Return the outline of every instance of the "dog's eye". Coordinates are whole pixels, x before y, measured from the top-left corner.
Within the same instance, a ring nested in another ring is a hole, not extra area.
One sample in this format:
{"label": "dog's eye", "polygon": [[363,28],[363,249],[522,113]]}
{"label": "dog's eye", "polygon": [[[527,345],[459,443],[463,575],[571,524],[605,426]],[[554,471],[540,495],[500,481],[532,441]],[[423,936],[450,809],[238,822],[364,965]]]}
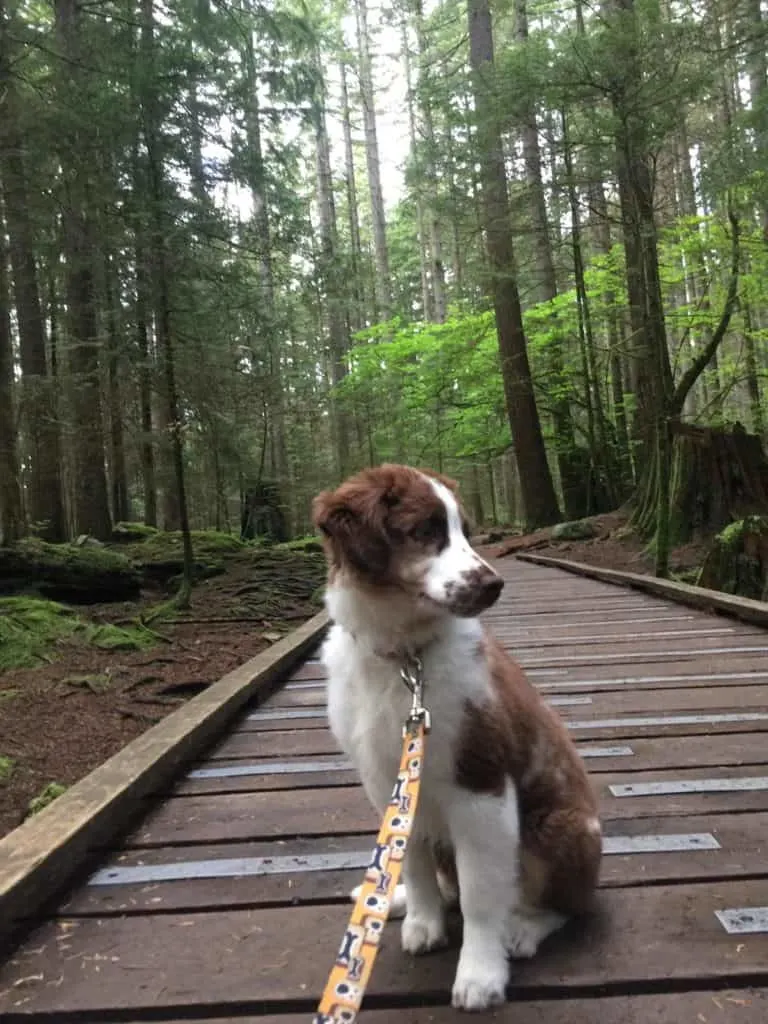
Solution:
{"label": "dog's eye", "polygon": [[416,525],[410,532],[411,538],[417,541],[424,542],[435,541],[441,539],[444,533],[444,527],[443,523],[436,519],[428,519]]}

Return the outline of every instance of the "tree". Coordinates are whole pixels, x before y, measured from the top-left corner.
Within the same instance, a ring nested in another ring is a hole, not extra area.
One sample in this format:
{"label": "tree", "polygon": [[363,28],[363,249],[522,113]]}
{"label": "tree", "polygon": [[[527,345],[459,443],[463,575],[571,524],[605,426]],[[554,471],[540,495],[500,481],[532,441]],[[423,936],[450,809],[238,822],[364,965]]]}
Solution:
{"label": "tree", "polygon": [[386,222],[381,181],[379,147],[378,142],[368,23],[367,0],[354,0],[357,30],[360,88],[365,134],[365,147],[374,242],[376,311],[379,318],[385,320],[389,318],[391,311],[391,302],[389,256],[386,233]]}
{"label": "tree", "polygon": [[508,196],[502,144],[492,91],[494,56],[492,25],[488,0],[468,0],[470,59],[472,68],[483,195],[486,246],[489,260],[491,279],[489,283],[495,312],[507,409],[521,478],[522,497],[527,525],[533,529],[559,520],[559,510],[546,455],[533,389],[519,298],[514,273],[514,253],[510,228]]}
{"label": "tree", "polygon": [[5,204],[15,305],[19,331],[22,384],[20,412],[25,431],[25,446],[29,462],[27,505],[30,519],[41,536],[50,541],[63,540],[66,533],[61,481],[61,452],[54,383],[47,364],[44,321],[41,305],[34,232],[31,218],[24,142],[21,125],[21,100],[11,62],[11,17],[5,0],[0,0],[0,187]]}
{"label": "tree", "polygon": [[93,262],[95,238],[89,189],[89,164],[90,140],[81,120],[86,94],[83,78],[83,28],[79,0],[55,0],[56,33],[60,59],[58,71],[60,107],[70,127],[60,148],[64,202],[62,226],[66,286],[68,357],[72,388],[75,466],[74,479],[74,515],[77,532],[103,539],[109,537],[111,530],[104,452],[104,430],[100,391],[100,334],[98,326]]}
{"label": "tree", "polygon": [[13,388],[14,362],[10,318],[10,301],[6,251],[4,241],[5,229],[0,205],[0,544],[10,544],[24,534],[24,523],[21,497],[19,461],[16,440],[16,425],[14,411]]}

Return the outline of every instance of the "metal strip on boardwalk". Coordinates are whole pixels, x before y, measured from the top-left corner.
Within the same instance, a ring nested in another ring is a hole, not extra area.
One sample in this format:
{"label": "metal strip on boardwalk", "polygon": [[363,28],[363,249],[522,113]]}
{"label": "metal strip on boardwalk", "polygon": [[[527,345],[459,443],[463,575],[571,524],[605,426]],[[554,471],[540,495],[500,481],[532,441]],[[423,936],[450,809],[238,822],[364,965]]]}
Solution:
{"label": "metal strip on boardwalk", "polygon": [[667,650],[648,652],[624,651],[616,651],[604,654],[583,653],[535,659],[520,659],[520,664],[524,667],[548,666],[554,664],[571,664],[607,662],[614,660],[625,662],[641,656],[647,657],[651,652],[654,656],[654,660],[664,660],[672,658],[705,656],[710,657],[731,654],[746,654],[755,655],[768,653],[768,646],[739,646],[737,647],[719,647],[715,648]]}
{"label": "metal strip on boardwalk", "polygon": [[256,764],[247,764],[235,766],[224,766],[216,768],[202,768],[193,770],[188,773],[186,779],[206,779],[234,777],[259,776],[275,774],[290,774],[317,773],[331,771],[348,771],[353,769],[353,765],[345,759],[318,761],[309,760],[304,762],[268,761]]}
{"label": "metal strip on boardwalk", "polygon": [[657,716],[644,716],[572,721],[566,722],[567,727],[572,730],[583,730],[593,728],[648,727],[659,727],[673,725],[690,725],[740,723],[764,721],[768,720],[768,713],[755,712],[741,713],[704,714]]}
{"label": "metal strip on boardwalk", "polygon": [[[371,851],[367,850],[299,856],[224,858],[159,864],[104,868],[90,877],[87,884],[97,886],[153,883],[294,873],[362,869],[370,863]],[[621,855],[718,850],[721,846],[711,833],[605,837],[604,842],[604,853],[608,855]]]}
{"label": "metal strip on boardwalk", "polygon": [[760,681],[768,680],[768,672],[752,672],[722,673],[698,673],[686,675],[620,677],[605,679],[593,679],[570,681],[536,683],[539,688],[557,687],[563,689],[571,688],[600,687],[623,685],[634,685],[648,683],[666,683],[671,682],[692,683],[696,681],[702,681],[713,682],[731,680],[749,680],[756,683]]}
{"label": "metal strip on boardwalk", "polygon": [[742,777],[736,778],[677,780],[658,782],[640,782],[628,784],[615,784],[608,787],[614,797],[631,797],[654,796],[753,791],[763,791],[768,789],[768,777]]}
{"label": "metal strip on boardwalk", "polygon": [[[246,716],[247,721],[262,721],[316,719],[325,717],[325,704],[307,708],[279,708],[256,711]],[[554,706],[567,706],[588,705],[592,704],[592,698],[587,696],[579,697],[558,697],[548,698],[548,702]]]}
{"label": "metal strip on boardwalk", "polygon": [[730,934],[753,934],[768,933],[768,907],[749,907],[745,908],[732,908],[714,912],[725,930]]}
{"label": "metal strip on boardwalk", "polygon": [[[288,774],[310,774],[331,771],[354,771],[352,763],[342,758],[337,759],[296,761],[267,761],[226,766],[194,769],[186,775],[186,779],[195,780]],[[585,746],[577,748],[582,758],[608,758],[633,756],[634,752],[632,746],[624,746],[589,747]]]}

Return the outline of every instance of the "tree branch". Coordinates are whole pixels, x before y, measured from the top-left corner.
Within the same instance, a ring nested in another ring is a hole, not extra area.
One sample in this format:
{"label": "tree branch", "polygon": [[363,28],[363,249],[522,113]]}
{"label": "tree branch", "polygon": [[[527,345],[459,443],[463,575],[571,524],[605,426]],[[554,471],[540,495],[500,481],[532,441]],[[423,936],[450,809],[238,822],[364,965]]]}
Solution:
{"label": "tree branch", "polygon": [[731,273],[727,295],[720,320],[707,345],[686,370],[673,392],[670,404],[671,417],[679,416],[690,391],[716,352],[725,335],[737,303],[740,259],[739,230],[739,222],[729,203],[728,216],[731,226]]}

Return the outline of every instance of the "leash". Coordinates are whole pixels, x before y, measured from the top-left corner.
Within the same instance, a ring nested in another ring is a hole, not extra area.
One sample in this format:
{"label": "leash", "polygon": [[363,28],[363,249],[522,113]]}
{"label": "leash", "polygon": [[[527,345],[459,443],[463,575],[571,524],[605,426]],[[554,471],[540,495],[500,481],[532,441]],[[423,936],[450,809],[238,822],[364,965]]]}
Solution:
{"label": "leash", "polygon": [[421,659],[407,654],[400,670],[402,680],[412,694],[411,708],[403,728],[403,744],[398,775],[377,838],[376,843],[338,952],[312,1024],[352,1024],[360,1008],[378,951],[381,938],[401,871],[418,804],[426,736],[431,727],[430,713],[423,705],[424,680]]}

